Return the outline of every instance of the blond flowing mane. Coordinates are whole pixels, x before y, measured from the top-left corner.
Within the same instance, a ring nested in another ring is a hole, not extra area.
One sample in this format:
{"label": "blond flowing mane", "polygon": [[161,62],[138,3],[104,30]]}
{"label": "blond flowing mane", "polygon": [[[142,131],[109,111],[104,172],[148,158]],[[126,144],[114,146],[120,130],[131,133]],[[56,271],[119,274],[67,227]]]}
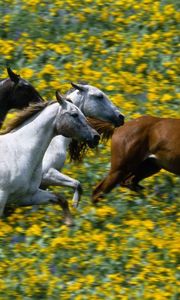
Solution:
{"label": "blond flowing mane", "polygon": [[3,135],[8,133],[17,128],[30,118],[35,115],[42,111],[43,109],[52,104],[56,102],[54,101],[47,101],[45,102],[38,103],[36,104],[32,104],[28,107],[17,113],[17,115],[7,123],[6,128],[0,132],[0,135]]}
{"label": "blond flowing mane", "polygon": [[[91,127],[92,127],[100,134],[102,143],[103,142],[107,142],[111,137],[114,131],[115,127],[111,123],[104,121],[99,120],[94,118],[89,118],[87,117],[88,122]],[[70,144],[69,147],[69,156],[71,161],[82,161],[88,149],[89,148],[87,143],[85,142],[80,142],[76,140],[73,139]]]}

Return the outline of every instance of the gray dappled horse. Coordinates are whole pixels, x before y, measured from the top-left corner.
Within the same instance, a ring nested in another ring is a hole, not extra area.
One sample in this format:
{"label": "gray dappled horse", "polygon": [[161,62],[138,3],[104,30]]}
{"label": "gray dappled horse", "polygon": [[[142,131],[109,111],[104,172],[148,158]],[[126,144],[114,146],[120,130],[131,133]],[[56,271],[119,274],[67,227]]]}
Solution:
{"label": "gray dappled horse", "polygon": [[0,215],[2,216],[6,206],[13,204],[20,206],[34,205],[52,202],[61,204],[64,214],[65,224],[72,225],[72,218],[68,206],[68,202],[59,195],[39,189],[42,173],[42,160],[46,150],[53,137],[57,134],[61,134],[67,137],[72,137],[78,140],[83,140],[89,142],[91,146],[97,146],[99,140],[99,136],[97,132],[89,126],[82,112],[73,104],[64,100],[57,91],[56,96],[59,103],[55,102],[46,102],[27,108],[18,115],[16,119],[12,120],[12,124],[0,135],[0,168],[1,172],[0,181]]}
{"label": "gray dappled horse", "polygon": [[43,100],[39,93],[36,90],[29,82],[25,80],[15,73],[8,66],[7,71],[9,78],[4,79],[0,80],[0,127],[1,127],[6,116],[9,110],[14,108],[15,109],[21,109],[28,106],[31,103],[35,103],[42,102]]}
{"label": "gray dappled horse", "polygon": [[[86,117],[93,118],[107,122],[111,123],[116,127],[124,124],[124,117],[114,105],[110,101],[106,94],[99,89],[93,86],[86,84],[76,84],[72,83],[73,88],[66,94],[67,98],[72,101],[75,105],[79,107]],[[52,140],[47,150],[43,159],[42,170],[42,180],[41,187],[46,189],[49,185],[54,186],[66,186],[70,187],[74,189],[73,201],[73,205],[77,207],[81,194],[81,186],[79,181],[72,178],[59,172],[59,171],[64,165],[66,157],[66,153],[72,139],[61,136],[55,136]]]}

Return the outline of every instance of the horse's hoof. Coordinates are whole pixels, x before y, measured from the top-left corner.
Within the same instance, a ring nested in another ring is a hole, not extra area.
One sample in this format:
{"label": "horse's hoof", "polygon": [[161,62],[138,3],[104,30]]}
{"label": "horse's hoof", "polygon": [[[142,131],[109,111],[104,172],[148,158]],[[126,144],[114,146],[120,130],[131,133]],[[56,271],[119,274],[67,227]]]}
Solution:
{"label": "horse's hoof", "polygon": [[78,208],[79,202],[80,201],[76,201],[72,203],[72,205],[76,210]]}
{"label": "horse's hoof", "polygon": [[97,206],[97,205],[100,201],[100,199],[104,198],[101,196],[95,196],[97,197],[92,197],[91,201],[92,203],[92,205]]}
{"label": "horse's hoof", "polygon": [[72,218],[68,217],[64,218],[64,221],[63,222],[66,226],[71,227],[75,225],[75,224]]}
{"label": "horse's hoof", "polygon": [[129,189],[135,192],[142,192],[144,189],[144,187],[138,184],[134,185],[127,186]]}
{"label": "horse's hoof", "polygon": [[79,183],[77,187],[78,192],[81,194],[83,193],[83,189],[80,183]]}
{"label": "horse's hoof", "polygon": [[127,183],[121,183],[121,186],[129,189],[132,191],[139,192],[143,190],[144,188],[144,187],[138,184],[135,184],[131,183],[133,184]]}
{"label": "horse's hoof", "polygon": [[140,192],[145,189],[144,188],[144,187],[138,184],[134,185],[132,185],[131,188],[133,191]]}

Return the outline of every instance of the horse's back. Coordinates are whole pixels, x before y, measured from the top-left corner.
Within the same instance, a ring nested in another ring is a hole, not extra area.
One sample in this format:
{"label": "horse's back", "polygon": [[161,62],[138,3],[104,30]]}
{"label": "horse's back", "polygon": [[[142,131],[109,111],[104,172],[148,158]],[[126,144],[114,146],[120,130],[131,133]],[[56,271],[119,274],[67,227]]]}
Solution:
{"label": "horse's back", "polygon": [[173,148],[176,152],[180,154],[180,119],[166,118],[161,118],[158,123],[154,124],[150,129],[149,137],[151,146],[151,150],[155,151],[154,150],[153,147],[156,147],[152,145],[164,145],[165,148],[169,149]]}
{"label": "horse's back", "polygon": [[122,126],[119,127],[115,129],[113,134],[112,137],[112,145],[114,145],[121,146],[122,144],[127,146],[133,142],[134,143],[137,141],[138,144],[141,139],[141,141],[145,139],[147,135],[147,132],[152,125],[159,121],[159,118],[151,116],[146,115],[127,122]]}
{"label": "horse's back", "polygon": [[175,173],[180,175],[180,119],[166,118],[162,118],[159,122],[152,127],[150,133],[149,138],[150,152],[154,154],[158,160],[161,166],[168,171]]}
{"label": "horse's back", "polygon": [[158,128],[158,129],[166,132],[168,128],[168,134],[167,132],[168,135],[170,131],[174,132],[174,136],[176,136],[180,135],[180,119],[168,118],[163,118],[147,115],[145,115],[132,120],[131,120],[127,122],[122,126],[119,127],[114,130],[114,133],[112,137],[112,140],[120,140],[121,138],[126,140],[131,139],[136,136],[139,138],[139,135],[146,131],[147,133],[151,131],[152,127],[153,129]]}

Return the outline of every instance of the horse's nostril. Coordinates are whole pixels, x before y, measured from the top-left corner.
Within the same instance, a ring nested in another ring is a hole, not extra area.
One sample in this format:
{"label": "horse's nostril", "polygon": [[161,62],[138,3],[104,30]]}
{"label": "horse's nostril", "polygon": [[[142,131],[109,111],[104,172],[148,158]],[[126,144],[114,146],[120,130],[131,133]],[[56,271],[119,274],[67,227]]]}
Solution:
{"label": "horse's nostril", "polygon": [[120,114],[119,116],[119,120],[120,120],[122,126],[124,123],[124,116]]}

